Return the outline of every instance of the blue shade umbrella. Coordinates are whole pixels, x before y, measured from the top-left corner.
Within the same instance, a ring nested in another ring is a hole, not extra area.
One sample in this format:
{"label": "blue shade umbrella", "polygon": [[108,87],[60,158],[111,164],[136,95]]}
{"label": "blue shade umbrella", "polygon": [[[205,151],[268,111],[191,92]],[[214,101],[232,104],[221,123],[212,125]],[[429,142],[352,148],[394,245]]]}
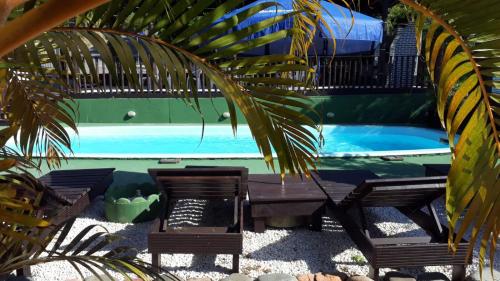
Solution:
{"label": "blue shade umbrella", "polygon": [[[333,37],[337,40],[337,45],[336,54],[342,54],[366,52],[371,52],[376,46],[382,42],[383,36],[383,23],[382,21],[348,9],[339,5],[331,3],[327,1],[320,1],[322,6],[325,23],[330,28],[333,33]],[[247,27],[267,19],[293,12],[293,0],[259,0],[252,3],[225,15],[222,20],[227,19],[235,15],[259,4],[269,2],[275,2],[277,5],[258,12],[236,26],[236,30],[240,30]],[[333,52],[333,39],[327,27],[322,23],[316,36],[314,41],[317,53],[330,54]],[[282,30],[293,28],[293,18],[288,18],[252,35],[250,39],[256,38]],[[289,40],[282,40],[282,42],[275,43],[270,46],[270,53],[281,53],[285,51],[289,45]],[[262,52],[264,48],[258,48],[251,53],[258,54]],[[354,18],[354,24],[352,24],[351,13]]]}

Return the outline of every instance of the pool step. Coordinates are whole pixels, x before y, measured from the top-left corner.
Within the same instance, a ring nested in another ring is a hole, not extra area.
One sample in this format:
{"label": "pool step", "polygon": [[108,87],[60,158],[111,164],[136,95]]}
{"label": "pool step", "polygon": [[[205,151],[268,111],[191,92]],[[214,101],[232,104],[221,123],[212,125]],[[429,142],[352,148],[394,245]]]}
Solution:
{"label": "pool step", "polygon": [[385,161],[402,161],[405,159],[401,156],[382,156],[379,158]]}
{"label": "pool step", "polygon": [[161,164],[177,164],[181,162],[181,159],[179,158],[162,158],[164,159],[160,159],[158,163]]}

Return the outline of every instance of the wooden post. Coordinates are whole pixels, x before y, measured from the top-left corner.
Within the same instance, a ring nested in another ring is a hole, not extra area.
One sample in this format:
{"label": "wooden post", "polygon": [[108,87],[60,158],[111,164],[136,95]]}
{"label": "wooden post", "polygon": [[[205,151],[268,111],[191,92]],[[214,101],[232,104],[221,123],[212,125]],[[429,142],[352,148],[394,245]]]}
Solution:
{"label": "wooden post", "polygon": [[233,263],[232,272],[235,273],[239,273],[239,254],[234,254],[233,257]]}
{"label": "wooden post", "polygon": [[161,263],[161,254],[159,253],[153,252],[152,255],[152,260],[153,270],[158,273],[159,271],[160,273]]}
{"label": "wooden post", "polygon": [[258,233],[262,233],[264,232],[266,227],[265,226],[265,218],[254,218],[253,223],[254,221],[254,232]]}
{"label": "wooden post", "polygon": [[464,265],[454,265],[453,268],[452,272],[452,276],[451,280],[454,281],[463,281],[465,280],[466,272],[466,266]]}
{"label": "wooden post", "polygon": [[369,265],[369,270],[368,277],[369,277],[374,280],[377,281],[379,280],[379,268],[375,268],[371,265]]}

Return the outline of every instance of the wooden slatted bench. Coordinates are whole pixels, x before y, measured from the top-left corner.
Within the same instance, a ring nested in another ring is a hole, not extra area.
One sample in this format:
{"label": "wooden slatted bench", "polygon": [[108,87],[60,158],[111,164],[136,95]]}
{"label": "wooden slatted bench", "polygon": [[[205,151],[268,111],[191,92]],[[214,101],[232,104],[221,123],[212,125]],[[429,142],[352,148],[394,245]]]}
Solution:
{"label": "wooden slatted bench", "polygon": [[[42,206],[40,210],[41,214],[50,217],[52,224],[57,225],[72,217],[79,215],[90,203],[97,196],[102,195],[113,181],[113,174],[114,168],[100,168],[98,169],[59,170],[52,171],[39,178],[39,181],[47,187],[48,196],[46,196],[48,200],[56,201],[57,206],[62,205],[62,208],[55,209],[52,207]],[[21,269],[17,270],[17,275],[27,276],[31,276],[31,271],[29,266]]]}
{"label": "wooden slatted bench", "polygon": [[[166,198],[164,209],[159,218],[154,223],[148,236],[148,249],[152,256],[152,265],[159,269],[162,253],[174,254],[178,253],[205,254],[233,254],[233,272],[239,272],[239,256],[243,250],[243,201],[246,195],[248,176],[248,170],[244,168],[213,168],[158,169],[150,169],[149,172]],[[177,200],[192,199],[209,200],[226,199],[233,200],[234,211],[232,218],[232,224],[224,227],[208,226],[196,226],[182,227],[169,225],[170,216]]]}
{"label": "wooden slatted bench", "polygon": [[103,194],[113,181],[113,174],[114,168],[100,168],[96,169],[61,170],[54,170],[39,178],[40,182],[49,187],[52,191],[52,195],[58,197],[56,198],[66,206],[63,209],[58,211],[53,221],[56,224],[81,213],[90,203],[95,197]]}
{"label": "wooden slatted bench", "polygon": [[[371,172],[366,170],[352,170],[348,171],[336,170],[319,170],[313,177],[317,183],[325,192],[329,198],[328,207],[364,255],[370,264],[370,275],[374,280],[378,280],[379,268],[385,268],[414,267],[436,265],[454,265],[452,281],[465,280],[465,266],[471,263],[471,258],[467,259],[468,242],[463,240],[454,254],[450,252],[447,241],[448,235],[448,229],[440,223],[432,201],[445,194],[446,176],[431,177],[409,178],[381,179]],[[375,238],[371,237],[364,211],[364,207],[394,207],[422,228],[430,236],[420,237],[393,237]],[[426,207],[427,213],[421,210]]]}

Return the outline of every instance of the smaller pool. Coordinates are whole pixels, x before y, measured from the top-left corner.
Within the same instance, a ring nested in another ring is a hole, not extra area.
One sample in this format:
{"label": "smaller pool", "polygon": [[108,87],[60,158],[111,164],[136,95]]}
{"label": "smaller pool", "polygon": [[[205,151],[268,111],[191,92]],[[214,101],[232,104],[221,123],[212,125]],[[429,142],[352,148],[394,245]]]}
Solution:
{"label": "smaller pool", "polygon": [[[79,136],[72,135],[74,153],[73,157],[84,158],[260,158],[261,156],[250,132],[248,126],[239,126],[237,137],[233,136],[231,127],[227,125],[206,125],[204,137],[201,141],[201,125],[133,125],[111,126],[91,126],[85,125],[79,127]],[[407,155],[449,153],[448,145],[439,141],[445,135],[444,131],[413,127],[391,126],[363,126],[325,125],[323,132],[325,141],[324,146],[320,148],[320,157],[380,156],[385,155]],[[7,144],[13,147],[15,143],[11,141]]]}

